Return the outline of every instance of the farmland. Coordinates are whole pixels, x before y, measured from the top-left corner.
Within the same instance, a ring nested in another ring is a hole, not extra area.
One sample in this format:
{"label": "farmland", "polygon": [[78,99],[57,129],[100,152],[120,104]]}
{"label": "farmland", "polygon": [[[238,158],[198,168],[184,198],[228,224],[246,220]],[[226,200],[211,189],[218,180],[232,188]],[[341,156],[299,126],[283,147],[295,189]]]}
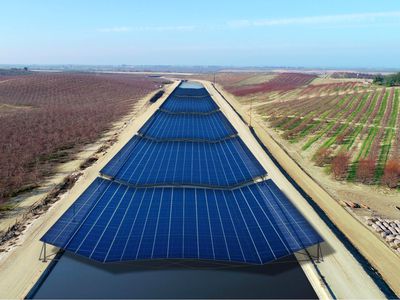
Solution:
{"label": "farmland", "polygon": [[338,180],[366,184],[383,185],[393,188],[399,187],[400,173],[400,134],[399,129],[400,117],[399,110],[400,92],[399,88],[374,85],[370,81],[354,79],[316,78],[306,74],[284,73],[275,75],[270,81],[250,86],[243,86],[233,81],[225,82],[220,82],[226,91],[232,94],[244,105],[251,105],[255,113],[260,117],[294,148],[315,165],[322,168],[334,178]]}
{"label": "farmland", "polygon": [[113,123],[132,110],[137,101],[147,94],[158,89],[162,83],[161,79],[132,75],[122,75],[71,73],[47,73],[39,74],[35,73],[24,76],[16,76],[0,77],[0,203],[19,193],[34,188],[42,179],[51,174],[57,164],[70,160],[79,149],[85,145],[93,142],[111,127]]}
{"label": "farmland", "polygon": [[296,73],[283,73],[277,75],[269,80],[263,82],[252,84],[237,86],[238,87],[230,86],[227,90],[235,96],[244,96],[257,93],[263,93],[275,91],[279,91],[283,92],[292,90],[305,85],[315,78],[315,76],[306,74]]}

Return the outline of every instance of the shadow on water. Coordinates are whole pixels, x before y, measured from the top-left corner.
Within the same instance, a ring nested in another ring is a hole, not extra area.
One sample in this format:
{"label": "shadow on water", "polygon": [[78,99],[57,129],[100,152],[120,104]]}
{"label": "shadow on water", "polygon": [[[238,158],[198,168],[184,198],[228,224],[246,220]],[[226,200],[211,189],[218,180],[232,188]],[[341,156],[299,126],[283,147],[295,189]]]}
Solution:
{"label": "shadow on water", "polygon": [[75,256],[71,254],[65,254],[72,259],[80,262],[81,263],[88,263],[97,269],[115,274],[120,274],[133,272],[150,272],[155,270],[174,271],[210,270],[217,271],[223,271],[246,272],[265,275],[263,276],[275,276],[279,274],[290,270],[297,267],[296,259],[292,255],[271,263],[267,267],[264,265],[253,265],[237,263],[228,263],[215,261],[199,260],[186,260],[174,259],[152,260],[144,260],[140,261],[109,263],[105,264],[91,261],[83,257]]}
{"label": "shadow on water", "polygon": [[30,295],[34,299],[48,298],[156,298],[160,299],[173,298],[231,298],[256,298],[260,299],[271,298],[316,298],[316,295],[294,256],[289,256],[267,265],[251,265],[208,261],[186,260],[158,260],[123,263],[102,264],[70,253],[65,253],[35,292]]}

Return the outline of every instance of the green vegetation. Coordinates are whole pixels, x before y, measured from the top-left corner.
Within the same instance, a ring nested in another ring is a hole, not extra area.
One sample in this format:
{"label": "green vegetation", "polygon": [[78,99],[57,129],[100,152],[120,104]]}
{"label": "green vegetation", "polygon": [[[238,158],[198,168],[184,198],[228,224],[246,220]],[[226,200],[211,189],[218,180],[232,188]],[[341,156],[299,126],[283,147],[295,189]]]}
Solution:
{"label": "green vegetation", "polygon": [[390,114],[389,123],[388,121],[388,126],[385,130],[385,133],[381,147],[380,155],[379,156],[375,176],[376,181],[379,181],[383,174],[384,170],[385,164],[388,158],[390,149],[391,148],[391,144],[396,132],[395,129],[396,122],[399,109],[399,91],[400,90],[396,89],[393,101],[393,108]]}
{"label": "green vegetation", "polygon": [[[307,150],[312,144],[318,140],[332,129],[336,123],[336,119],[335,121],[329,121],[328,123],[329,125],[321,132],[310,139],[302,148],[302,150]],[[338,103],[336,107],[337,108],[343,108],[338,114],[337,116],[333,116],[337,118],[343,115],[348,108],[352,105],[356,97],[354,96],[347,102],[345,101],[349,99],[349,95],[347,95],[341,99]],[[347,103],[346,104],[346,105],[343,104]]]}
{"label": "green vegetation", "polygon": [[373,122],[373,127],[371,127],[368,133],[368,135],[364,142],[357,158],[357,159],[362,158],[367,156],[370,150],[373,141],[378,131],[378,127],[376,126],[379,126],[386,108],[388,96],[388,93],[386,92],[382,102],[379,108],[378,114],[376,116]]}
{"label": "green vegetation", "polygon": [[386,92],[380,105],[378,112],[373,121],[373,126],[369,129],[367,137],[365,138],[363,142],[360,150],[359,150],[357,155],[350,167],[348,177],[348,181],[354,181],[356,178],[356,174],[358,166],[358,161],[362,158],[366,158],[371,148],[371,146],[378,132],[378,127],[385,111],[389,94]]}
{"label": "green vegetation", "polygon": [[374,77],[373,83],[390,87],[395,86],[400,86],[400,72],[399,72],[395,74],[385,75],[378,75]]}
{"label": "green vegetation", "polygon": [[361,109],[365,104],[366,101],[368,97],[368,93],[367,95],[364,95],[360,102],[357,106],[355,110],[351,113],[346,122],[340,126],[337,130],[337,131],[321,146],[326,148],[331,146],[332,145],[336,142],[338,136],[344,132],[349,126],[349,125],[353,120],[357,113],[358,114],[361,110]]}
{"label": "green vegetation", "polygon": [[363,129],[364,125],[373,111],[380,93],[376,93],[373,100],[371,104],[367,109],[366,113],[362,117],[359,123],[360,123],[351,134],[347,139],[343,146],[346,147],[346,150],[350,150],[350,149],[354,143],[357,137]]}
{"label": "green vegetation", "polygon": [[13,210],[15,206],[14,204],[7,203],[4,203],[0,204],[0,212],[5,212]]}
{"label": "green vegetation", "polygon": [[33,74],[33,72],[29,71],[27,67],[21,69],[17,68],[5,69],[0,69],[0,76],[11,76],[28,75]]}
{"label": "green vegetation", "polygon": [[[334,177],[343,180],[363,182],[365,184],[384,184],[394,188],[399,185],[396,183],[389,185],[388,182],[400,175],[392,176],[390,165],[398,163],[398,144],[400,134],[398,121],[400,105],[400,88],[389,88],[383,89],[374,85],[367,85],[353,82],[345,86],[336,84],[323,85],[323,89],[319,89],[314,86],[309,86],[299,93],[303,96],[279,102],[270,103],[257,107],[264,113],[269,111],[270,125],[283,131],[282,136],[292,143],[299,143],[302,151],[307,151],[316,166],[323,167],[328,173],[330,169]],[[340,166],[340,156],[346,158],[345,166]],[[392,85],[394,76],[388,82]],[[336,95],[334,98],[327,98]]]}
{"label": "green vegetation", "polygon": [[328,121],[328,126],[322,131],[318,134],[313,137],[308,141],[307,142],[302,148],[302,150],[307,150],[312,144],[318,140],[327,132],[335,125],[335,123],[334,121],[330,121],[329,123]]}

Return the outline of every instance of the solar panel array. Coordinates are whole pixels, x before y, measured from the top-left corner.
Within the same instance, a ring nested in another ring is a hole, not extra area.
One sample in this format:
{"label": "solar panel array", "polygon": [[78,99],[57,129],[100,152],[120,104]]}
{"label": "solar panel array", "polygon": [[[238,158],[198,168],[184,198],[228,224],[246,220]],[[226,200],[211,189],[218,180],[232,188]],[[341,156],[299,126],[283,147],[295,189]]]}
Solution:
{"label": "solar panel array", "polygon": [[216,142],[180,141],[166,141],[160,142],[144,137],[135,136],[119,154],[115,156],[101,171],[101,173],[119,181],[135,185],[192,185],[214,187],[236,186],[242,183],[250,181],[254,178],[265,175],[265,171],[239,137],[231,138]]}
{"label": "solar panel array", "polygon": [[271,180],[258,183],[231,190],[221,190],[198,188],[133,188],[104,179],[97,179],[60,219],[45,238],[49,243],[87,257],[104,262],[146,259],[179,258],[239,261],[258,264],[265,263],[290,254],[311,245],[316,241],[313,237],[314,231]]}
{"label": "solar panel array", "polygon": [[209,95],[205,96],[194,97],[184,96],[179,96],[173,95],[161,106],[161,110],[167,111],[172,113],[181,114],[191,113],[206,114],[218,110],[218,107]]}
{"label": "solar panel array", "polygon": [[[113,179],[133,186],[170,185],[193,185],[207,187],[222,187],[237,186],[263,176],[267,173],[264,169],[238,136],[236,131],[229,122],[204,88],[197,89],[189,88],[178,88],[161,106],[159,110],[151,117],[139,131],[140,135],[132,138],[114,158],[101,170],[101,174]],[[176,114],[177,107],[182,109]]]}
{"label": "solar panel array", "polygon": [[232,136],[238,134],[223,114],[219,111],[215,111],[211,113],[203,115],[201,114],[174,114],[166,111],[158,110],[140,130],[140,134],[160,140],[169,139],[169,140],[174,139],[188,140],[192,139],[213,140],[219,140],[228,136]]}
{"label": "solar panel array", "polygon": [[267,173],[241,139],[204,88],[188,88],[178,87],[139,131],[113,158],[100,172],[102,176],[97,178],[41,239],[45,242],[98,261],[105,262],[168,258],[205,259],[262,264],[290,254],[322,241],[320,237],[280,190],[272,180],[262,180]]}
{"label": "solar panel array", "polygon": [[210,99],[210,95],[207,90],[203,87],[198,88],[184,87],[185,82],[184,84],[181,84],[179,88],[174,90],[171,96],[172,96],[169,100],[173,99],[175,97],[187,97],[194,98],[205,97],[209,97]]}

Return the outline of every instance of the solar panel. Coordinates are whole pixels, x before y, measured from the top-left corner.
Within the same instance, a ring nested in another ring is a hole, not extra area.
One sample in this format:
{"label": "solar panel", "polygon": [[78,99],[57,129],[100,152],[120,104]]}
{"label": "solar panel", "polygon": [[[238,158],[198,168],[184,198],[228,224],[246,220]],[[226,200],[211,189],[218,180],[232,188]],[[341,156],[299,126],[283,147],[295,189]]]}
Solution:
{"label": "solar panel", "polygon": [[208,91],[203,87],[201,88],[186,88],[179,86],[178,88],[173,91],[172,95],[175,96],[181,97],[182,96],[199,97],[203,97],[209,95]]}
{"label": "solar panel", "polygon": [[52,227],[45,235],[47,240],[57,241],[57,244],[61,245],[65,245],[68,241],[69,237],[74,233],[78,225],[83,222],[88,213],[92,209],[103,194],[104,190],[109,186],[109,182],[104,180],[100,178],[96,178],[95,180],[81,195],[63,215]]}
{"label": "solar panel", "polygon": [[322,241],[318,234],[303,217],[271,180],[231,190],[219,190],[199,188],[155,188],[134,188],[103,179],[98,179],[89,188],[68,210],[42,238],[43,241],[98,261],[105,262],[171,258],[204,259],[261,264],[277,259]]}
{"label": "solar panel", "polygon": [[160,142],[144,137],[135,136],[120,153],[116,156],[102,169],[101,173],[119,181],[134,185],[194,185],[219,187],[234,186],[267,174],[264,169],[239,137],[232,138],[216,142],[206,142],[176,141]]}
{"label": "solar panel", "polygon": [[232,126],[223,114],[219,111],[204,115],[194,114],[173,114],[158,110],[145,124],[140,130],[140,134],[157,139],[185,139],[218,140],[237,134],[236,130]]}
{"label": "solar panel", "polygon": [[239,137],[236,131],[220,111],[218,107],[204,88],[177,88],[161,107],[140,130],[111,160],[100,172],[106,178],[97,178],[41,239],[45,242],[102,262],[171,258],[206,259],[261,264],[277,259],[322,241],[320,237],[280,190],[271,180],[253,183],[254,179],[266,175],[266,171]]}
{"label": "solar panel", "polygon": [[160,109],[171,112],[182,113],[206,113],[218,110],[219,108],[209,95],[202,97],[180,96],[171,95],[161,106]]}

